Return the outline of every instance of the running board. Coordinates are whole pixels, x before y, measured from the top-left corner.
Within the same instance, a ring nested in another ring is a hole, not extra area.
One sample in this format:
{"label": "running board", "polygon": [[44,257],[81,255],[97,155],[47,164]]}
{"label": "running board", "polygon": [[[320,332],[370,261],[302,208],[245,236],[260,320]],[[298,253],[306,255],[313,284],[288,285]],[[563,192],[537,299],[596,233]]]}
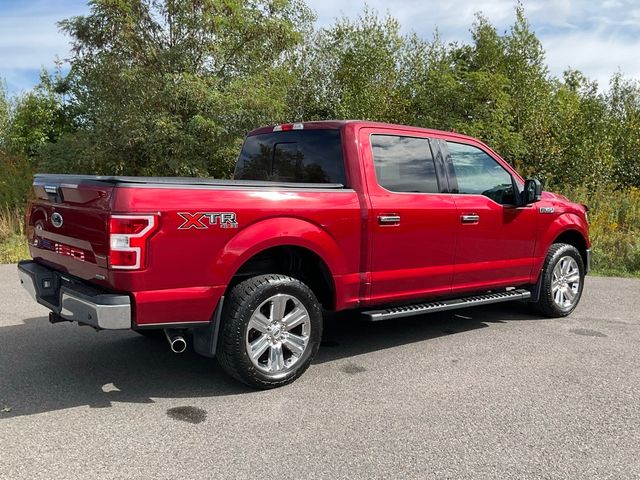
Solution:
{"label": "running board", "polygon": [[463,308],[522,299],[526,299],[531,297],[531,291],[524,289],[516,289],[503,292],[491,293],[461,298],[438,301],[404,306],[394,307],[378,310],[365,311],[361,313],[368,321],[378,321],[390,319],[424,314],[441,311]]}

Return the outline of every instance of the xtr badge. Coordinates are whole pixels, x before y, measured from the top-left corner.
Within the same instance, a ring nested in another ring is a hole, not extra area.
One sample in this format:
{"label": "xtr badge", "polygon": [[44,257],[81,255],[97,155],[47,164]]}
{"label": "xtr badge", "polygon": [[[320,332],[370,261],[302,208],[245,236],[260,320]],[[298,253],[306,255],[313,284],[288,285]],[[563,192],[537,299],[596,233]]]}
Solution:
{"label": "xtr badge", "polygon": [[212,226],[218,225],[221,228],[238,228],[238,224],[236,220],[236,214],[233,212],[198,212],[194,213],[184,212],[178,212],[178,215],[185,221],[177,228],[182,230],[191,228],[198,229],[206,229]]}

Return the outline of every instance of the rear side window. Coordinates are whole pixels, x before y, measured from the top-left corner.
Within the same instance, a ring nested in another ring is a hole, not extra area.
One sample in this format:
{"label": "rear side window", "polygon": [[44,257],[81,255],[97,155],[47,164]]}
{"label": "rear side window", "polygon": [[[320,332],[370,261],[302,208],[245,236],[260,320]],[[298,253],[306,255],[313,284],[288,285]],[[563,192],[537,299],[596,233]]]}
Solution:
{"label": "rear side window", "polygon": [[393,135],[371,135],[371,143],[375,169],[378,184],[388,190],[395,192],[439,193],[434,161],[431,152],[428,139]]}
{"label": "rear side window", "polygon": [[501,204],[513,204],[515,200],[511,175],[494,159],[482,150],[473,146],[459,143],[447,142],[448,147],[457,180],[459,194],[476,194],[486,196]]}
{"label": "rear side window", "polygon": [[330,183],[345,184],[345,176],[340,130],[300,130],[268,133],[247,137],[244,144],[237,163],[234,178],[241,180],[259,180],[302,183]]}

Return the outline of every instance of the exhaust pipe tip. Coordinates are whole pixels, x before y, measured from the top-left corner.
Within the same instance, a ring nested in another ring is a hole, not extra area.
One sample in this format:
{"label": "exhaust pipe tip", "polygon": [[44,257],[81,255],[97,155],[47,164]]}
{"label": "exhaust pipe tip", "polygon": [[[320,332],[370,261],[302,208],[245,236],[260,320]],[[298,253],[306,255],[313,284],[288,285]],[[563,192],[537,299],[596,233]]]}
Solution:
{"label": "exhaust pipe tip", "polygon": [[178,353],[176,354],[182,353],[186,350],[187,346],[187,344],[186,340],[182,337],[178,336],[173,338],[170,343],[170,347],[173,353]]}
{"label": "exhaust pipe tip", "polygon": [[178,354],[183,353],[187,348],[187,342],[184,337],[180,335],[176,335],[175,333],[171,333],[166,329],[164,332],[172,352]]}

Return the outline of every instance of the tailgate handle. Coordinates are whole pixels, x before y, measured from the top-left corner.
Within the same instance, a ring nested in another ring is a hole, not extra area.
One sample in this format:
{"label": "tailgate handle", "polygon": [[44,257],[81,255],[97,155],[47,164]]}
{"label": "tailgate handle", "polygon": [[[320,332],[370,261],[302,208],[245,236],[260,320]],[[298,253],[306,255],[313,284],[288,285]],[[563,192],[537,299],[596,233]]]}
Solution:
{"label": "tailgate handle", "polygon": [[55,203],[62,203],[63,201],[62,190],[60,186],[56,185],[45,185],[44,188],[46,194],[49,200]]}
{"label": "tailgate handle", "polygon": [[381,225],[399,225],[401,219],[399,215],[395,214],[387,214],[383,215],[378,215],[378,223]]}

